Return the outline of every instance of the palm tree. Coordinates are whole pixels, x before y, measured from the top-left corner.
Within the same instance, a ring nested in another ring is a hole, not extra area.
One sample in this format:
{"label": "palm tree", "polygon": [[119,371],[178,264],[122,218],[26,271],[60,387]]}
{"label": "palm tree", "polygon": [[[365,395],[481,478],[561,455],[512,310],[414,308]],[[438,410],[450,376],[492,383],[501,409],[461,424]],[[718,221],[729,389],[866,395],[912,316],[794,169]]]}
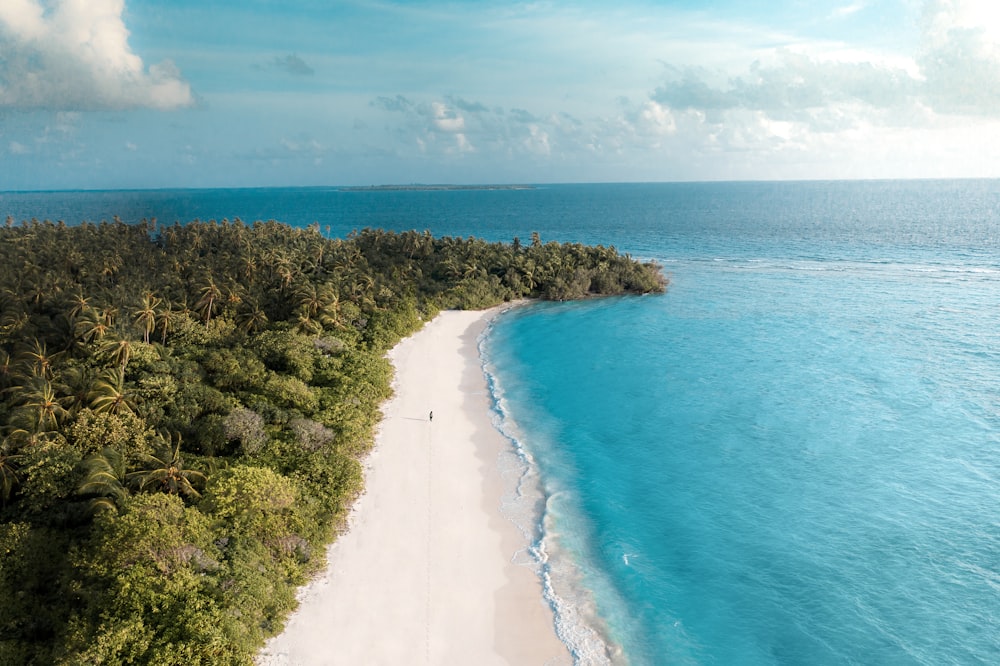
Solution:
{"label": "palm tree", "polygon": [[126,391],[123,368],[119,367],[108,370],[101,374],[100,378],[95,384],[89,395],[91,408],[96,412],[116,414],[127,413],[134,414],[136,409],[132,396]]}
{"label": "palm tree", "polygon": [[[9,450],[14,451],[33,447],[47,443],[64,444],[66,439],[52,422],[52,418],[37,410],[23,409],[23,405],[12,414],[3,443]],[[58,407],[54,411],[60,411]]]}
{"label": "palm tree", "polygon": [[194,307],[205,319],[206,324],[210,321],[216,302],[221,299],[223,295],[221,290],[215,283],[213,278],[209,277],[204,285],[199,289],[200,297]]}
{"label": "palm tree", "polygon": [[163,300],[148,292],[143,298],[139,308],[134,313],[135,322],[142,328],[144,335],[144,342],[149,345],[149,338],[156,326],[157,316],[157,306]]}
{"label": "palm tree", "polygon": [[250,254],[250,248],[243,248],[244,255],[241,260],[241,273],[243,278],[248,284],[252,284],[255,280],[258,267],[256,257]]}
{"label": "palm tree", "polygon": [[5,350],[0,349],[0,389],[4,389],[8,387],[12,381],[15,370],[14,360],[9,353]]}
{"label": "palm tree", "polygon": [[111,329],[111,325],[108,321],[108,315],[107,310],[103,313],[90,309],[84,309],[74,325],[74,334],[83,340],[83,342],[88,343],[101,340]]}
{"label": "palm tree", "polygon": [[126,338],[109,337],[103,340],[99,348],[99,353],[108,356],[123,370],[131,358],[133,350],[133,343]]}
{"label": "palm tree", "polygon": [[51,382],[43,376],[33,376],[22,385],[14,389],[19,405],[18,412],[27,416],[32,432],[55,431],[63,419],[68,413],[64,406],[66,398],[60,397]]}
{"label": "palm tree", "polygon": [[278,250],[273,250],[269,252],[268,262],[271,266],[272,274],[280,279],[283,290],[288,288],[294,280],[295,272],[290,259],[285,252]]}
{"label": "palm tree", "polygon": [[124,263],[123,259],[117,254],[105,256],[101,263],[101,273],[104,278],[109,281],[113,280]]}
{"label": "palm tree", "polygon": [[339,295],[331,290],[331,294],[330,299],[320,314],[320,321],[324,326],[329,325],[335,328],[344,328],[344,320],[341,301]]}
{"label": "palm tree", "polygon": [[294,295],[298,307],[301,311],[305,311],[310,317],[314,317],[320,313],[324,308],[329,299],[329,289],[325,290],[312,283],[307,283],[297,288]]}
{"label": "palm tree", "polygon": [[89,397],[91,389],[96,380],[95,371],[91,366],[82,364],[74,364],[62,370],[60,374],[61,381],[65,384],[63,388],[67,394],[68,410],[74,414],[89,404]]}
{"label": "palm tree", "polygon": [[109,327],[113,326],[115,319],[119,313],[119,308],[113,305],[101,308],[96,311],[101,320]]}
{"label": "palm tree", "polygon": [[79,495],[94,495],[90,502],[91,511],[108,510],[117,511],[119,504],[128,494],[125,484],[127,479],[124,456],[113,447],[105,447],[100,453],[94,454],[85,459],[81,465],[86,475],[76,490]]}
{"label": "palm tree", "polygon": [[157,312],[156,317],[156,327],[160,329],[162,333],[161,340],[161,344],[165,345],[168,332],[172,329],[178,318],[179,313],[173,310],[172,304],[168,301],[163,301],[162,306]]}
{"label": "palm tree", "polygon": [[230,306],[238,306],[243,300],[245,292],[244,288],[239,284],[232,281],[228,281],[224,291],[225,303]]}
{"label": "palm tree", "polygon": [[301,333],[309,335],[317,334],[322,331],[322,326],[320,321],[310,316],[309,309],[305,306],[299,307],[296,323],[296,330]]}
{"label": "palm tree", "polygon": [[90,302],[91,298],[84,296],[82,290],[79,290],[70,297],[70,308],[67,313],[68,318],[73,321],[81,314],[85,311],[91,308]]}
{"label": "palm tree", "polygon": [[206,475],[193,469],[185,469],[180,451],[181,437],[180,433],[174,433],[170,439],[176,442],[172,445],[165,440],[155,454],[145,456],[141,468],[126,475],[128,479],[142,491],[151,490],[197,498],[200,494],[193,484],[204,484]]}
{"label": "palm tree", "polygon": [[5,506],[7,502],[20,482],[20,475],[18,471],[18,466],[19,456],[14,455],[11,451],[10,444],[5,440],[0,446],[0,506]]}
{"label": "palm tree", "polygon": [[237,315],[237,322],[239,329],[247,333],[252,333],[262,329],[267,324],[268,320],[266,313],[255,300],[250,300],[243,303]]}
{"label": "palm tree", "polygon": [[53,363],[60,353],[58,352],[50,354],[47,350],[46,344],[36,339],[34,339],[31,347],[20,354],[21,363],[26,367],[29,374],[47,379],[51,379],[53,375]]}
{"label": "palm tree", "polygon": [[537,268],[534,262],[529,260],[522,268],[522,272],[525,283],[526,282],[529,291],[533,290],[538,285],[537,274]]}

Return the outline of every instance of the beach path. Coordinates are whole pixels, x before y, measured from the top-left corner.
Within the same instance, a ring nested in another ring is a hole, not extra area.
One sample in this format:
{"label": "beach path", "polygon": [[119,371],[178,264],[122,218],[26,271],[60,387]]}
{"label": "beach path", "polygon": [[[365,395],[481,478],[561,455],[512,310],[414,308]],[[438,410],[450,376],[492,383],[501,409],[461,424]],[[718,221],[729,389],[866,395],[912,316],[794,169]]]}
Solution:
{"label": "beach path", "polygon": [[257,659],[261,666],[313,666],[341,664],[571,664],[569,653],[555,635],[552,612],[543,599],[540,581],[530,568],[511,563],[516,553],[526,545],[519,531],[499,511],[502,488],[496,457],[508,444],[492,425],[488,392],[476,341],[494,312],[445,311],[389,353],[396,370],[395,396],[387,403],[374,450],[366,462],[366,490],[352,512],[348,531],[329,549],[327,572],[304,590],[298,610],[290,618],[283,633],[271,640]]}

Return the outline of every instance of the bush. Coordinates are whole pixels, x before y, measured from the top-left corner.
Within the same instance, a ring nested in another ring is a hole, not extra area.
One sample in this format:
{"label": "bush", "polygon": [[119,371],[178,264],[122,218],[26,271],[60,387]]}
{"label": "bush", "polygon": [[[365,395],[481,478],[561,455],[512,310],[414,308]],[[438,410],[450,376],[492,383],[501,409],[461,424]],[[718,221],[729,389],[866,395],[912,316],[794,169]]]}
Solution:
{"label": "bush", "polygon": [[225,438],[229,441],[237,441],[244,455],[252,455],[258,452],[267,442],[267,435],[264,429],[264,420],[260,415],[249,409],[240,407],[231,411],[224,421]]}
{"label": "bush", "polygon": [[289,421],[289,426],[295,436],[297,444],[306,451],[315,451],[326,445],[333,440],[334,434],[330,429],[313,420],[304,418],[296,418]]}
{"label": "bush", "polygon": [[127,460],[135,459],[151,452],[151,441],[154,436],[153,430],[149,428],[144,420],[132,414],[125,412],[119,414],[103,413],[96,413],[89,409],[84,409],[78,415],[76,419],[68,428],[69,443],[83,456],[99,452],[107,447],[113,448],[125,456]]}

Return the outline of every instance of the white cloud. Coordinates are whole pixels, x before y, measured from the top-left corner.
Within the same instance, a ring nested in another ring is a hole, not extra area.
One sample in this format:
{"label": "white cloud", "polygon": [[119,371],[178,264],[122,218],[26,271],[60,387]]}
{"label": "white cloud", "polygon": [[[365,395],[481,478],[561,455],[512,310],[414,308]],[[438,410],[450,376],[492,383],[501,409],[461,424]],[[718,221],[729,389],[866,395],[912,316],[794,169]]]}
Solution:
{"label": "white cloud", "polygon": [[925,4],[923,20],[923,48],[918,60],[924,80],[924,87],[928,103],[937,110],[946,113],[1000,117],[1000,9],[992,1],[974,0],[931,0]]}
{"label": "white cloud", "polygon": [[548,132],[540,128],[538,125],[533,124],[528,126],[528,136],[524,137],[521,144],[526,152],[534,154],[547,156],[551,154],[551,144]]}
{"label": "white cloud", "polygon": [[146,68],[141,58],[132,52],[128,44],[129,33],[123,21],[124,0],[1,0],[0,6],[0,108],[65,110],[74,111],[138,108],[168,109],[191,105],[193,101],[190,88],[170,60]]}
{"label": "white cloud", "polygon": [[[668,67],[668,79],[651,93],[649,99],[674,117],[687,114],[681,132],[707,150],[753,152],[764,158],[779,152],[814,151],[821,155],[824,143],[834,141],[847,142],[895,130],[929,132],[1000,117],[1000,10],[986,0],[928,0],[924,5],[919,52],[905,56],[868,53],[832,44],[825,52],[820,44],[801,44],[776,49],[749,64],[742,72],[725,74],[698,68]],[[649,109],[626,115],[625,122],[638,133],[650,116]],[[860,11],[863,7],[858,3],[843,8]],[[936,131],[929,136],[946,136]]]}
{"label": "white cloud", "polygon": [[443,132],[456,133],[461,133],[465,128],[465,119],[453,109],[440,102],[431,102],[432,122],[435,128]]}
{"label": "white cloud", "polygon": [[14,155],[22,155],[27,154],[31,151],[28,147],[16,141],[10,141],[8,148],[10,153]]}

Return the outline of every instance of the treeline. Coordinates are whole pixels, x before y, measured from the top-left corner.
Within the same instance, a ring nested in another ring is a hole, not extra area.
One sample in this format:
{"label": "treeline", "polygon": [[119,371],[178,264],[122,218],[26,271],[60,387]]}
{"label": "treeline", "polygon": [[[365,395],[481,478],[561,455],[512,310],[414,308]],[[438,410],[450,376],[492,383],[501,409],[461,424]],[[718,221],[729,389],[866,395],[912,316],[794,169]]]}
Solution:
{"label": "treeline", "polygon": [[295,591],[322,563],[322,554],[363,485],[360,458],[370,449],[381,403],[390,396],[391,369],[384,352],[443,308],[481,308],[519,298],[571,299],[589,295],[658,292],[666,287],[658,267],[623,257],[612,248],[541,242],[537,235],[524,245],[367,229],[346,239],[325,239],[316,228],[293,228],[277,223],[205,222],[159,227],[154,223],[57,224],[8,222],[0,236],[0,664],[247,664],[295,605]]}

